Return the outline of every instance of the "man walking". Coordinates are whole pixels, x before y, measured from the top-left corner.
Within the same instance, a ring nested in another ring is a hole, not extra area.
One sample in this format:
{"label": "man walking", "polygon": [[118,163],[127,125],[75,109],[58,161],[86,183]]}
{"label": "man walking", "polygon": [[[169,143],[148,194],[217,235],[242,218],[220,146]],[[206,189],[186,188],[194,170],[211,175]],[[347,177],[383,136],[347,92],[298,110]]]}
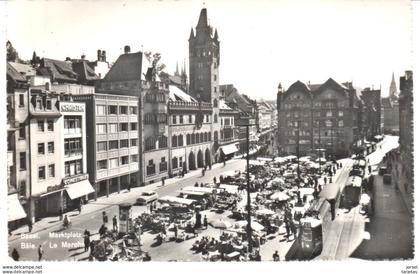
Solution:
{"label": "man walking", "polygon": [[84,249],[86,253],[89,249],[90,243],[90,233],[86,230],[85,229],[84,242]]}
{"label": "man walking", "polygon": [[162,186],[165,186],[165,178],[162,178]]}
{"label": "man walking", "polygon": [[41,245],[39,245],[38,250],[38,261],[41,261],[43,256],[44,252]]}
{"label": "man walking", "polygon": [[117,219],[116,215],[114,215],[113,220],[113,230],[116,231],[118,230]]}
{"label": "man walking", "polygon": [[285,222],[286,236],[287,242],[289,239],[290,235],[290,231],[289,220],[287,219],[285,219],[284,224]]}

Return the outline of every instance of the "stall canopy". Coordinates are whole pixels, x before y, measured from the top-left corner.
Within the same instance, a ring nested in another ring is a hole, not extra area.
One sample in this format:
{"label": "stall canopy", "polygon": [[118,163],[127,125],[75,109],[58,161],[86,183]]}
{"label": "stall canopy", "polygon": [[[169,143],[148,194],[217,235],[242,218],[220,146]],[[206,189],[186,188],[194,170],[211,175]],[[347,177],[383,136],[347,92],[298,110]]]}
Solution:
{"label": "stall canopy", "polygon": [[158,201],[171,204],[176,204],[191,205],[197,201],[194,200],[181,198],[170,196],[166,196],[159,198]]}
{"label": "stall canopy", "polygon": [[338,184],[332,183],[324,186],[319,196],[324,198],[328,200],[336,199],[340,190],[340,186]]}
{"label": "stall canopy", "polygon": [[238,186],[234,185],[221,184],[220,183],[219,188],[223,189],[227,192],[233,194],[238,192]]}
{"label": "stall canopy", "polygon": [[67,184],[66,190],[71,200],[73,200],[75,199],[94,192],[94,190],[89,181],[88,180],[84,180],[79,182],[68,185]]}
{"label": "stall canopy", "polygon": [[8,204],[8,222],[9,222],[21,219],[26,217],[27,216],[22,206],[19,201],[18,196],[18,194],[10,194],[12,195],[8,195],[7,206]]}
{"label": "stall canopy", "polygon": [[220,147],[220,151],[221,149],[225,155],[233,154],[234,153],[238,151],[238,149],[236,145],[237,144],[228,144],[230,145],[225,145]]}
{"label": "stall canopy", "polygon": [[256,160],[249,160],[249,165],[252,166],[264,166],[264,162]]}
{"label": "stall canopy", "polygon": [[276,157],[275,160],[275,162],[279,163],[283,163],[287,161],[288,160],[282,157]]}
{"label": "stall canopy", "polygon": [[214,192],[214,189],[209,187],[201,187],[187,186],[189,187],[185,187],[178,192],[181,192],[186,191],[202,193],[209,193],[209,194]]}
{"label": "stall canopy", "polygon": [[262,157],[257,157],[257,161],[271,162],[274,160],[272,158]]}

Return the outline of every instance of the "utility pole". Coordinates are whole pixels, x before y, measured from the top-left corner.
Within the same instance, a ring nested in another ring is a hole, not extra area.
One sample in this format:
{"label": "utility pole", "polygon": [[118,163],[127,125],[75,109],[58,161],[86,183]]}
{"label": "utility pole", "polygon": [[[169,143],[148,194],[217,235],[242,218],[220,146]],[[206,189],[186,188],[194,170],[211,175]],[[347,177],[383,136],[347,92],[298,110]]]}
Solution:
{"label": "utility pole", "polygon": [[297,121],[297,143],[296,150],[297,158],[298,162],[297,171],[298,180],[300,181],[300,160],[299,162],[300,154],[300,121]]}

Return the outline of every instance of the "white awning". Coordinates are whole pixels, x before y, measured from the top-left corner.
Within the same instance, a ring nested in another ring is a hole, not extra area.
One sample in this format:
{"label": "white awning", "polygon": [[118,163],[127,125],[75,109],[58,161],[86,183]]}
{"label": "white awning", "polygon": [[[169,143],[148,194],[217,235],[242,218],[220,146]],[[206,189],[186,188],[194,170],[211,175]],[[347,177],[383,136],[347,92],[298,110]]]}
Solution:
{"label": "white awning", "polygon": [[228,144],[230,145],[221,146],[220,148],[226,156],[227,155],[234,153],[238,151],[238,149],[236,145],[237,144]]}
{"label": "white awning", "polygon": [[67,184],[66,190],[71,200],[73,200],[80,197],[91,193],[95,191],[94,190],[92,186],[88,180],[84,180],[79,182],[68,185]]}
{"label": "white awning", "polygon": [[11,194],[13,195],[8,195],[7,206],[8,204],[8,222],[14,221],[20,219],[25,218],[27,215],[24,210],[18,199],[18,194]]}

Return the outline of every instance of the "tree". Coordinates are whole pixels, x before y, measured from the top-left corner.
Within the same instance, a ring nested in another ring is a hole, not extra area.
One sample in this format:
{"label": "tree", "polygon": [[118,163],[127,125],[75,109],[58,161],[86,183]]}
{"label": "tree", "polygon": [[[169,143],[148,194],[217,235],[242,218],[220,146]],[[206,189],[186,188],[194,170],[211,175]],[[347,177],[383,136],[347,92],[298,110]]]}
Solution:
{"label": "tree", "polygon": [[15,62],[19,60],[18,52],[15,50],[10,41],[8,41],[6,42],[7,56],[7,61],[10,62]]}

